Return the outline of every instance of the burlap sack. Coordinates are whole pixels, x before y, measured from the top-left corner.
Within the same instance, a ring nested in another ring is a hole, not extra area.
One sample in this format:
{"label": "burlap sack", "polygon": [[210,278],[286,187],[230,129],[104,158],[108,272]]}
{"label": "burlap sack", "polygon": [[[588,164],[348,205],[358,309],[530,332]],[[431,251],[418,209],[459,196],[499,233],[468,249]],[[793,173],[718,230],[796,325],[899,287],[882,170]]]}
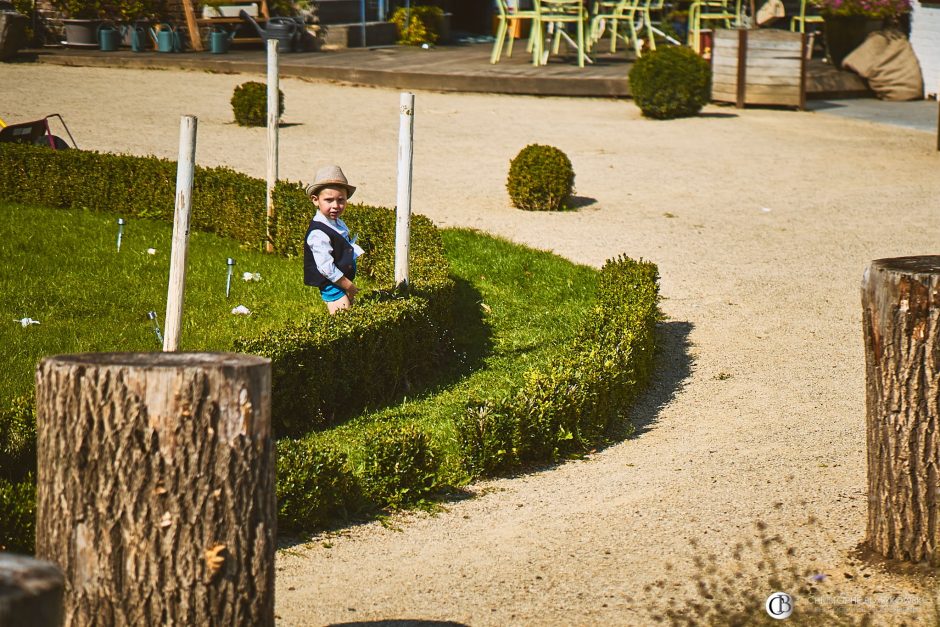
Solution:
{"label": "burlap sack", "polygon": [[901,32],[894,30],[880,30],[869,34],[865,41],[844,59],[842,67],[852,70],[867,80],[870,87],[880,99],[899,101],[921,99],[925,96],[921,68],[910,43]]}
{"label": "burlap sack", "polygon": [[756,19],[758,25],[764,25],[776,19],[785,17],[785,7],[782,0],[768,0],[758,9]]}

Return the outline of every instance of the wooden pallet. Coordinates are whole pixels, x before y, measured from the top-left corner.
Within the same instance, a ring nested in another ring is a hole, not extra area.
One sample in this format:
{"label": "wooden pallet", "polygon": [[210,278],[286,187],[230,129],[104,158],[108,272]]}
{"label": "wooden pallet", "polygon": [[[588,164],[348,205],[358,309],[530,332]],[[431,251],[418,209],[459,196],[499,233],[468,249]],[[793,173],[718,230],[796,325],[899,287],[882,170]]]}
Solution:
{"label": "wooden pallet", "polygon": [[[197,17],[191,0],[182,0],[190,42],[194,51],[203,51],[199,26],[234,25],[243,23],[242,18],[236,16],[228,17]],[[232,0],[228,5],[239,6],[260,5],[260,15],[254,18],[259,24],[265,24],[270,17],[267,0]],[[255,37],[249,38],[240,38],[234,41],[249,43],[247,42],[261,43],[262,39]]]}

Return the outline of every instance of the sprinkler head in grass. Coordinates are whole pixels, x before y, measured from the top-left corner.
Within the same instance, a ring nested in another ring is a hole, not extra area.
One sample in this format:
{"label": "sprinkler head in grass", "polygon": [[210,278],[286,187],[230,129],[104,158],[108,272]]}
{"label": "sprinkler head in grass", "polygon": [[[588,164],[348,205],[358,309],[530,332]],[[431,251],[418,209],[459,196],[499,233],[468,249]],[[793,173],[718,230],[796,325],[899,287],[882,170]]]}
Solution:
{"label": "sprinkler head in grass", "polygon": [[235,260],[232,258],[227,258],[227,268],[226,291],[226,298],[228,298],[230,294],[231,280],[233,272],[233,268],[235,264]]}
{"label": "sprinkler head in grass", "polygon": [[117,243],[117,252],[120,252],[125,221],[123,218],[118,218],[117,222],[118,226]]}
{"label": "sprinkler head in grass", "polygon": [[154,331],[159,343],[162,345],[163,341],[162,333],[157,319],[157,315],[155,311],[150,311],[147,315],[152,322]]}

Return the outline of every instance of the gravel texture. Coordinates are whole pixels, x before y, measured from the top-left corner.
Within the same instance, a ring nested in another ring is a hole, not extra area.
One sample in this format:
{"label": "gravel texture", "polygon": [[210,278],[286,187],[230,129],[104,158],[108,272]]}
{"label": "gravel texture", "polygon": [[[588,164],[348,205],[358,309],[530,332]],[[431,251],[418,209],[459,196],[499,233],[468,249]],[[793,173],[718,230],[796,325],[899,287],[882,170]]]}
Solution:
{"label": "gravel texture", "polygon": [[[879,624],[921,620],[932,611],[930,595],[918,592],[918,577],[857,558],[866,523],[864,365],[859,284],[865,265],[877,257],[938,253],[940,162],[933,135],[811,113],[710,107],[698,118],[665,122],[645,121],[630,101],[418,93],[416,108],[414,208],[442,226],[472,226],[594,266],[619,253],[656,261],[662,274],[662,349],[655,381],[632,412],[638,435],[578,462],[472,486],[477,497],[447,504],[438,515],[410,514],[346,530],[283,550],[278,559],[277,612],[285,626],[367,621],[452,621],[475,625],[648,624],[671,604],[684,608],[703,572],[694,559],[712,554],[719,578],[731,580],[737,571],[758,573],[759,549],[745,547],[740,562],[733,559],[736,544],[759,539],[758,520],[781,538],[806,587],[811,573],[826,576],[798,599],[798,613],[814,603],[842,609],[855,619],[867,608]],[[199,115],[198,163],[223,164],[263,178],[266,131],[235,126],[229,102],[234,85],[254,77],[187,72],[73,68],[0,64],[0,116],[9,123],[60,111],[82,147],[176,158],[179,114]],[[321,164],[339,162],[358,189],[357,201],[392,206],[395,198],[398,93],[386,90],[284,80],[286,110],[280,135],[282,179],[309,180]],[[556,214],[527,213],[510,208],[504,185],[510,159],[527,143],[549,143],[566,151],[575,166],[579,211]],[[749,589],[763,600],[776,583],[765,576]],[[909,594],[889,605],[882,595]]]}

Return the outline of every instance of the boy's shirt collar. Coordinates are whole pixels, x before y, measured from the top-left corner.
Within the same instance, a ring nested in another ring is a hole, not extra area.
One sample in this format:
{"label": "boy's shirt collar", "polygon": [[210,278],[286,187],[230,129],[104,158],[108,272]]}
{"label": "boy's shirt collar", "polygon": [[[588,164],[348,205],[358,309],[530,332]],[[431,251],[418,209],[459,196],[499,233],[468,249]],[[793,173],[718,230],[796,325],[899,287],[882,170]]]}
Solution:
{"label": "boy's shirt collar", "polygon": [[339,218],[332,220],[324,215],[321,211],[316,211],[313,219],[329,226],[341,234],[348,234],[349,230],[345,223]]}
{"label": "boy's shirt collar", "polygon": [[317,211],[312,220],[320,222],[329,226],[343,237],[346,241],[350,243],[354,250],[356,257],[362,256],[365,252],[351,236],[347,225],[339,218],[332,220],[328,218],[319,211]]}

